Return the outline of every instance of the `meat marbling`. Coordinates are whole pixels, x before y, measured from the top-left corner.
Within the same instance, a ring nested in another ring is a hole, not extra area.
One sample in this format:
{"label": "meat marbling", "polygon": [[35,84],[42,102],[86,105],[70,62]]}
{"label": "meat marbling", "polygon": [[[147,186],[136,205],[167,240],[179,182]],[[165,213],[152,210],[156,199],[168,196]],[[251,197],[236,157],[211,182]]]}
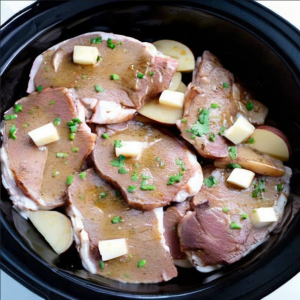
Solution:
{"label": "meat marbling", "polygon": [[[180,224],[178,229],[182,251],[186,253],[191,261],[200,272],[209,272],[223,265],[232,263],[240,259],[266,240],[271,232],[275,228],[282,217],[289,193],[289,181],[292,174],[290,168],[285,167],[285,174],[280,177],[272,177],[256,175],[255,180],[264,180],[265,192],[258,193],[258,197],[251,197],[255,186],[251,185],[248,189],[239,189],[225,182],[230,173],[228,170],[217,169],[210,167],[203,168],[204,177],[214,176],[217,180],[217,184],[210,188],[204,185],[201,190],[193,199],[194,211],[186,214]],[[274,207],[278,221],[269,226],[261,228],[255,228],[251,222],[249,217],[242,219],[242,213],[249,215],[253,210],[260,207]],[[235,222],[243,227],[240,229],[230,229],[231,222]],[[284,187],[282,192],[278,192],[276,186],[281,183]],[[229,209],[228,212],[222,212],[225,207]]]}
{"label": "meat marbling", "polygon": [[[111,183],[120,189],[126,202],[130,207],[144,210],[148,210],[167,205],[172,201],[181,202],[187,198],[194,195],[200,190],[203,180],[202,170],[195,155],[187,148],[185,144],[169,133],[164,133],[156,128],[151,124],[144,124],[137,122],[131,121],[121,130],[112,131],[112,127],[105,128],[99,133],[95,148],[92,153],[95,166],[101,178]],[[121,174],[119,168],[112,165],[111,162],[116,158],[114,144],[114,140],[142,142],[144,147],[140,156],[136,158],[126,158],[125,165],[126,174]],[[154,185],[156,190],[143,190],[142,185],[143,181],[146,185]],[[178,181],[168,185],[169,179],[172,176],[182,177]],[[101,133],[106,130],[110,137],[107,139],[102,138]],[[127,191],[129,186],[136,186],[134,192]],[[143,176],[149,177],[145,182]],[[134,174],[137,179],[132,180]],[[123,125],[117,124],[120,128]]]}
{"label": "meat marbling", "polygon": [[[74,181],[68,191],[68,197],[70,204],[68,208],[68,213],[71,218],[74,230],[77,247],[84,266],[89,272],[120,281],[132,283],[155,283],[169,280],[178,275],[172,260],[169,249],[166,245],[163,234],[163,211],[161,207],[151,211],[143,212],[138,210],[130,209],[112,187],[101,179],[93,169],[86,170],[86,176],[85,180],[76,175]],[[103,269],[98,265],[101,258],[98,248],[98,240],[116,239],[117,238],[125,238],[128,246],[128,254],[117,258],[106,261]],[[146,260],[146,264],[142,268],[138,268],[138,263],[141,259]],[[114,216],[121,218],[121,223],[113,224],[112,220]]]}
{"label": "meat marbling", "polygon": [[[17,209],[22,210],[52,209],[65,203],[66,191],[67,186],[66,181],[68,176],[81,169],[86,158],[92,150],[94,146],[96,138],[84,121],[84,109],[80,102],[74,101],[70,96],[67,89],[63,88],[52,89],[48,88],[39,93],[33,93],[28,96],[17,101],[16,104],[22,105],[22,112],[17,113],[17,118],[13,120],[7,120],[2,125],[3,145],[1,151],[1,157],[2,177],[4,185],[8,190],[14,205]],[[56,118],[60,118],[60,124],[56,126],[60,139],[43,147],[37,147],[33,142],[27,133],[32,130],[51,122]],[[78,127],[78,132],[75,133],[75,138],[72,142],[69,137],[70,130],[66,123],[75,118],[79,118],[82,122]],[[16,139],[10,138],[10,130],[13,123],[16,127]],[[67,153],[69,157],[63,158],[57,158],[55,154],[59,152]],[[7,115],[15,114],[13,107],[4,114]],[[78,148],[78,152],[73,152],[71,148]],[[59,172],[56,176],[54,174],[55,170]]]}
{"label": "meat marbling", "polygon": [[[80,99],[85,105],[96,100],[98,102],[94,108],[95,112],[91,119],[92,123],[104,124],[124,122],[132,118],[137,109],[141,108],[147,100],[158,95],[159,93],[168,88],[175,72],[178,64],[177,60],[159,53],[153,45],[148,43],[143,43],[135,39],[125,36],[102,32],[91,32],[68,40],[60,43],[52,47],[36,58],[31,71],[27,92],[33,92],[37,86],[41,86],[46,87],[50,86],[54,87],[63,86],[67,88],[72,88],[73,97]],[[74,45],[81,45],[97,47],[101,58],[95,65],[82,65],[73,63],[72,56]],[[92,44],[90,39],[102,37],[102,42]],[[108,38],[116,45],[114,49],[108,47]],[[118,75],[119,79],[113,81],[111,77],[112,73]],[[95,88],[96,85],[102,86],[103,91],[97,92]],[[143,74],[143,78],[139,78],[137,74]]]}

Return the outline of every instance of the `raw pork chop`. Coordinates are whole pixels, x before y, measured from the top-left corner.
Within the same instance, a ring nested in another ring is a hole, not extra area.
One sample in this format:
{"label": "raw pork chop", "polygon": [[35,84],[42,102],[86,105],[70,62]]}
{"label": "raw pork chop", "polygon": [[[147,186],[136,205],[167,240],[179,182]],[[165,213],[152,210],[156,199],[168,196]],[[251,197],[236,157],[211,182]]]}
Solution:
{"label": "raw pork chop", "polygon": [[[98,137],[95,148],[92,155],[96,168],[100,175],[100,177],[116,186],[121,192],[128,206],[138,209],[149,210],[154,208],[168,205],[171,201],[182,202],[188,197],[195,195],[200,189],[203,181],[201,167],[195,155],[179,140],[174,136],[169,133],[164,133],[156,128],[151,124],[144,124],[137,122],[131,121],[126,124],[117,124],[118,127],[124,126],[112,132],[112,127],[102,128],[98,133]],[[133,141],[142,142],[143,148],[141,155],[136,158],[126,158],[125,160],[116,157],[114,143],[116,140],[125,141]],[[109,139],[103,139],[102,134],[106,129]]]}
{"label": "raw pork chop", "polygon": [[[68,209],[73,225],[77,247],[84,266],[89,272],[120,281],[132,283],[155,283],[163,281],[167,281],[178,275],[174,265],[168,248],[165,244],[163,233],[163,211],[161,207],[154,210],[146,212],[130,209],[112,187],[101,179],[93,169],[86,170],[86,178],[82,179],[76,174],[73,184],[70,187],[68,193],[70,204]],[[117,239],[118,238],[126,238],[128,249],[128,254],[104,262],[101,269],[99,262],[101,258],[98,247],[99,240]],[[145,260],[146,264],[139,269],[138,265],[139,260]],[[114,218],[121,221],[115,223],[112,222]]]}
{"label": "raw pork chop", "polygon": [[[271,231],[276,227],[282,216],[289,194],[289,182],[291,175],[291,168],[285,167],[285,174],[280,177],[272,177],[257,175],[255,177],[255,182],[247,189],[240,189],[225,182],[231,172],[225,170],[206,167],[203,172],[205,178],[212,176],[217,180],[217,184],[210,188],[204,184],[201,190],[193,199],[194,212],[188,212],[179,225],[179,232],[181,247],[182,251],[186,252],[189,258],[199,271],[206,272],[210,271],[224,264],[230,264],[240,259],[267,239]],[[278,221],[268,226],[261,228],[255,228],[250,220],[249,215],[253,210],[262,207],[274,207]],[[242,229],[230,229],[232,222],[236,222]],[[283,185],[283,190],[278,192],[277,188],[278,183]],[[241,216],[246,213],[246,217]],[[258,186],[262,188],[257,190]]]}
{"label": "raw pork chop", "polygon": [[[15,103],[22,106],[22,112],[15,113],[14,108],[9,109],[4,116],[16,114],[18,118],[11,120],[6,120],[2,127],[3,141],[3,145],[1,150],[2,172],[2,177],[4,185],[8,190],[15,207],[20,210],[25,209],[37,210],[38,208],[49,209],[65,204],[66,188],[67,188],[66,181],[68,176],[81,169],[86,158],[92,150],[95,144],[96,136],[84,122],[84,108],[80,103],[73,100],[70,96],[67,89],[63,88],[52,89],[48,88],[39,93],[33,93]],[[27,133],[32,130],[51,122],[55,121],[55,118],[59,118],[60,123],[56,126],[60,139],[43,147],[37,147],[33,142]],[[74,140],[70,140],[70,128],[66,124],[75,118],[79,118],[82,123],[78,126]],[[16,126],[16,139],[10,138],[10,131],[13,125]],[[58,158],[56,153],[65,153],[67,157],[63,158]]]}
{"label": "raw pork chop", "polygon": [[[178,61],[158,52],[152,44],[144,43],[129,37],[101,32],[92,32],[67,40],[52,47],[36,58],[32,68],[27,92],[32,92],[39,86],[50,86],[55,87],[62,86],[73,89],[74,97],[80,99],[86,107],[95,111],[91,119],[93,123],[103,124],[125,122],[132,118],[137,109],[141,108],[147,100],[158,95],[162,91],[168,88],[178,65]],[[93,46],[98,48],[100,58],[95,65],[82,65],[73,63],[72,54],[75,45]],[[116,74],[115,81],[111,78]]]}

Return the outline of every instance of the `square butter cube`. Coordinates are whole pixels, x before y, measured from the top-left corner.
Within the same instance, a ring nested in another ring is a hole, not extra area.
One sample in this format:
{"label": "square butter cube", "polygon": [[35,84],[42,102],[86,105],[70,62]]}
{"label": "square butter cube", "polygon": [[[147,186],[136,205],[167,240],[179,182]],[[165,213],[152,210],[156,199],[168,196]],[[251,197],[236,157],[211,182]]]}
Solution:
{"label": "square butter cube", "polygon": [[122,238],[121,239],[103,240],[98,242],[98,247],[103,261],[105,261],[119,257],[128,253],[128,249],[126,239]]}
{"label": "square butter cube", "polygon": [[239,116],[235,123],[229,128],[224,132],[223,136],[224,136],[228,139],[235,144],[238,144],[244,141],[249,138],[252,134],[254,132],[255,128],[247,119],[242,116]]}
{"label": "square butter cube", "polygon": [[227,178],[227,182],[233,184],[242,188],[248,188],[251,184],[255,175],[255,173],[251,171],[243,169],[235,168],[231,173],[229,177]]}
{"label": "square butter cube", "polygon": [[76,46],[75,44],[73,54],[73,62],[78,64],[87,65],[94,65],[97,61],[97,59],[99,55],[98,49],[96,47],[90,46]]}
{"label": "square butter cube", "polygon": [[262,207],[253,210],[250,215],[250,219],[253,224],[255,228],[261,228],[270,225],[278,220],[274,209],[273,207]]}
{"label": "square butter cube", "polygon": [[135,157],[139,156],[142,152],[144,145],[144,143],[143,142],[131,141],[121,141],[121,147],[115,147],[115,153],[118,158],[121,154],[122,155],[126,157]]}
{"label": "square butter cube", "polygon": [[165,90],[165,92],[164,90],[159,98],[159,103],[162,104],[175,107],[182,108],[184,104],[184,93],[178,92],[177,91]]}
{"label": "square butter cube", "polygon": [[56,141],[60,139],[59,138],[57,130],[53,123],[49,123],[45,125],[28,132],[28,134],[36,145],[37,146],[39,147]]}

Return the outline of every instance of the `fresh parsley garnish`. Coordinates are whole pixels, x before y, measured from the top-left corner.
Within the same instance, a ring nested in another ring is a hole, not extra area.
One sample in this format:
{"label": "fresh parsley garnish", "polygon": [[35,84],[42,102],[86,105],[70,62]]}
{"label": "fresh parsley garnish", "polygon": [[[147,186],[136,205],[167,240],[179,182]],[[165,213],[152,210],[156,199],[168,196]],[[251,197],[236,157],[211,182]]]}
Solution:
{"label": "fresh parsley garnish", "polygon": [[209,110],[207,109],[202,109],[200,113],[198,121],[192,126],[191,131],[193,134],[193,135],[201,137],[203,135],[209,133],[210,129],[209,128],[210,123],[209,122]]}
{"label": "fresh parsley garnish", "polygon": [[114,140],[114,147],[117,148],[121,148],[122,147],[121,140]]}
{"label": "fresh parsley garnish", "polygon": [[217,183],[217,179],[213,176],[211,176],[207,178],[204,180],[205,185],[209,187],[210,188],[216,185]]}

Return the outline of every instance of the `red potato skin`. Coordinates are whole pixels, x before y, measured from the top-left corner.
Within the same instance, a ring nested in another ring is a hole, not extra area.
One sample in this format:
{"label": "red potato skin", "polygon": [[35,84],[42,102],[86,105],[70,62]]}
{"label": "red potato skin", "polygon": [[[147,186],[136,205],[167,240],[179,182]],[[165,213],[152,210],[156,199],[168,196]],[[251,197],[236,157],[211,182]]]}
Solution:
{"label": "red potato skin", "polygon": [[286,144],[288,148],[289,152],[290,157],[292,153],[292,152],[290,143],[288,139],[284,133],[278,129],[274,127],[270,126],[263,125],[256,128],[256,129],[265,130],[269,131],[280,137]]}

